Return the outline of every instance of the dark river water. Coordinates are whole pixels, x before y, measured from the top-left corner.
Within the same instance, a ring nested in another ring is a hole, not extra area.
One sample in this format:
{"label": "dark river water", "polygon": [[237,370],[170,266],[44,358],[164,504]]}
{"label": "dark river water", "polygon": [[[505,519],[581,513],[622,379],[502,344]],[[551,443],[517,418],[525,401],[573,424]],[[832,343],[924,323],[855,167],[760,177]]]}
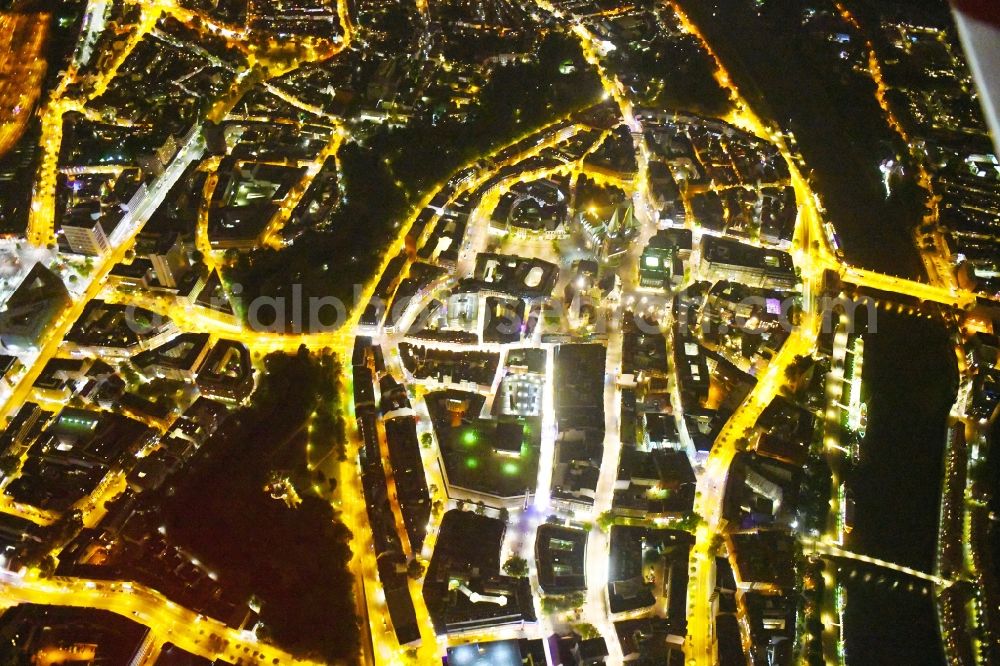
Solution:
{"label": "dark river water", "polygon": [[[942,478],[942,462],[948,413],[954,399],[957,373],[953,351],[943,326],[928,320],[880,313],[877,332],[866,336],[864,377],[869,407],[868,431],[863,446],[863,464],[848,477],[856,502],[854,529],[847,539],[849,550],[929,572],[933,571]],[[849,664],[861,666],[872,664],[936,665],[945,663],[930,589],[920,580],[862,565],[845,569],[857,571],[854,578],[844,575],[848,600],[844,627]]]}

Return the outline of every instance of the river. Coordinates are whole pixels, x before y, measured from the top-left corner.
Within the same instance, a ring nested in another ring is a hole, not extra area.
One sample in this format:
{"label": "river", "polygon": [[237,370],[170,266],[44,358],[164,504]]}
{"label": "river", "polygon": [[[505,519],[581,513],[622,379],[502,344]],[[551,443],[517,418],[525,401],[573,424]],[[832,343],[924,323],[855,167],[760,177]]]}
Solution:
{"label": "river", "polygon": [[[954,400],[957,375],[954,354],[943,324],[925,319],[879,313],[877,332],[865,336],[864,384],[869,405],[868,432],[863,444],[862,464],[847,476],[856,501],[855,523],[846,545],[850,550],[928,572],[933,572],[942,479],[942,461],[948,412]],[[848,601],[844,626],[849,665],[882,664],[945,664],[932,597],[933,587],[920,580],[884,570],[852,565],[844,567]]]}

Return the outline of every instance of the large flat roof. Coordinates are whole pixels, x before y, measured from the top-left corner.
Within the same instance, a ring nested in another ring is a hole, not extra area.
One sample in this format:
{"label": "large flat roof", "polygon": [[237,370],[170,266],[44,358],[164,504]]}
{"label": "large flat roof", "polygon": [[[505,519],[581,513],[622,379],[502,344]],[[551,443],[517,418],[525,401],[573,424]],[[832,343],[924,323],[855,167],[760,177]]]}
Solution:
{"label": "large flat roof", "polygon": [[744,267],[762,270],[768,273],[790,275],[794,273],[794,264],[790,254],[779,250],[767,249],[739,242],[733,239],[706,235],[702,239],[702,255],[704,260],[710,262]]}

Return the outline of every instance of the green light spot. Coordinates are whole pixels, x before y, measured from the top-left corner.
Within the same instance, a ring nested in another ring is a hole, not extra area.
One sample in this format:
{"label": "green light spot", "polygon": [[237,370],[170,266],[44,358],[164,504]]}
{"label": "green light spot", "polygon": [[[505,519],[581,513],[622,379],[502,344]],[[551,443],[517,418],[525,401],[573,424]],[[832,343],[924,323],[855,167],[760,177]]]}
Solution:
{"label": "green light spot", "polygon": [[519,468],[516,464],[508,462],[503,465],[502,470],[505,474],[513,476],[519,472]]}
{"label": "green light spot", "polygon": [[466,460],[466,466],[470,469],[475,469],[477,468],[479,463],[477,459],[473,458],[470,458]]}
{"label": "green light spot", "polygon": [[470,446],[474,445],[477,441],[476,433],[470,430],[463,433],[462,440],[465,445]]}

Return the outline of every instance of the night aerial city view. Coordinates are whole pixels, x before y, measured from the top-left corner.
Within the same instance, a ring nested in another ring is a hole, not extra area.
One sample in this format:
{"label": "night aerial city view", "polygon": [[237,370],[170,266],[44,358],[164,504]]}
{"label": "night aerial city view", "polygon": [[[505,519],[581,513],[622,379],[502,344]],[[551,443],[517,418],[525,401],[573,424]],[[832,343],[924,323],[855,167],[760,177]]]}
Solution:
{"label": "night aerial city view", "polygon": [[1000,65],[1000,3],[995,0],[0,0],[0,666],[267,666],[1000,666]]}

